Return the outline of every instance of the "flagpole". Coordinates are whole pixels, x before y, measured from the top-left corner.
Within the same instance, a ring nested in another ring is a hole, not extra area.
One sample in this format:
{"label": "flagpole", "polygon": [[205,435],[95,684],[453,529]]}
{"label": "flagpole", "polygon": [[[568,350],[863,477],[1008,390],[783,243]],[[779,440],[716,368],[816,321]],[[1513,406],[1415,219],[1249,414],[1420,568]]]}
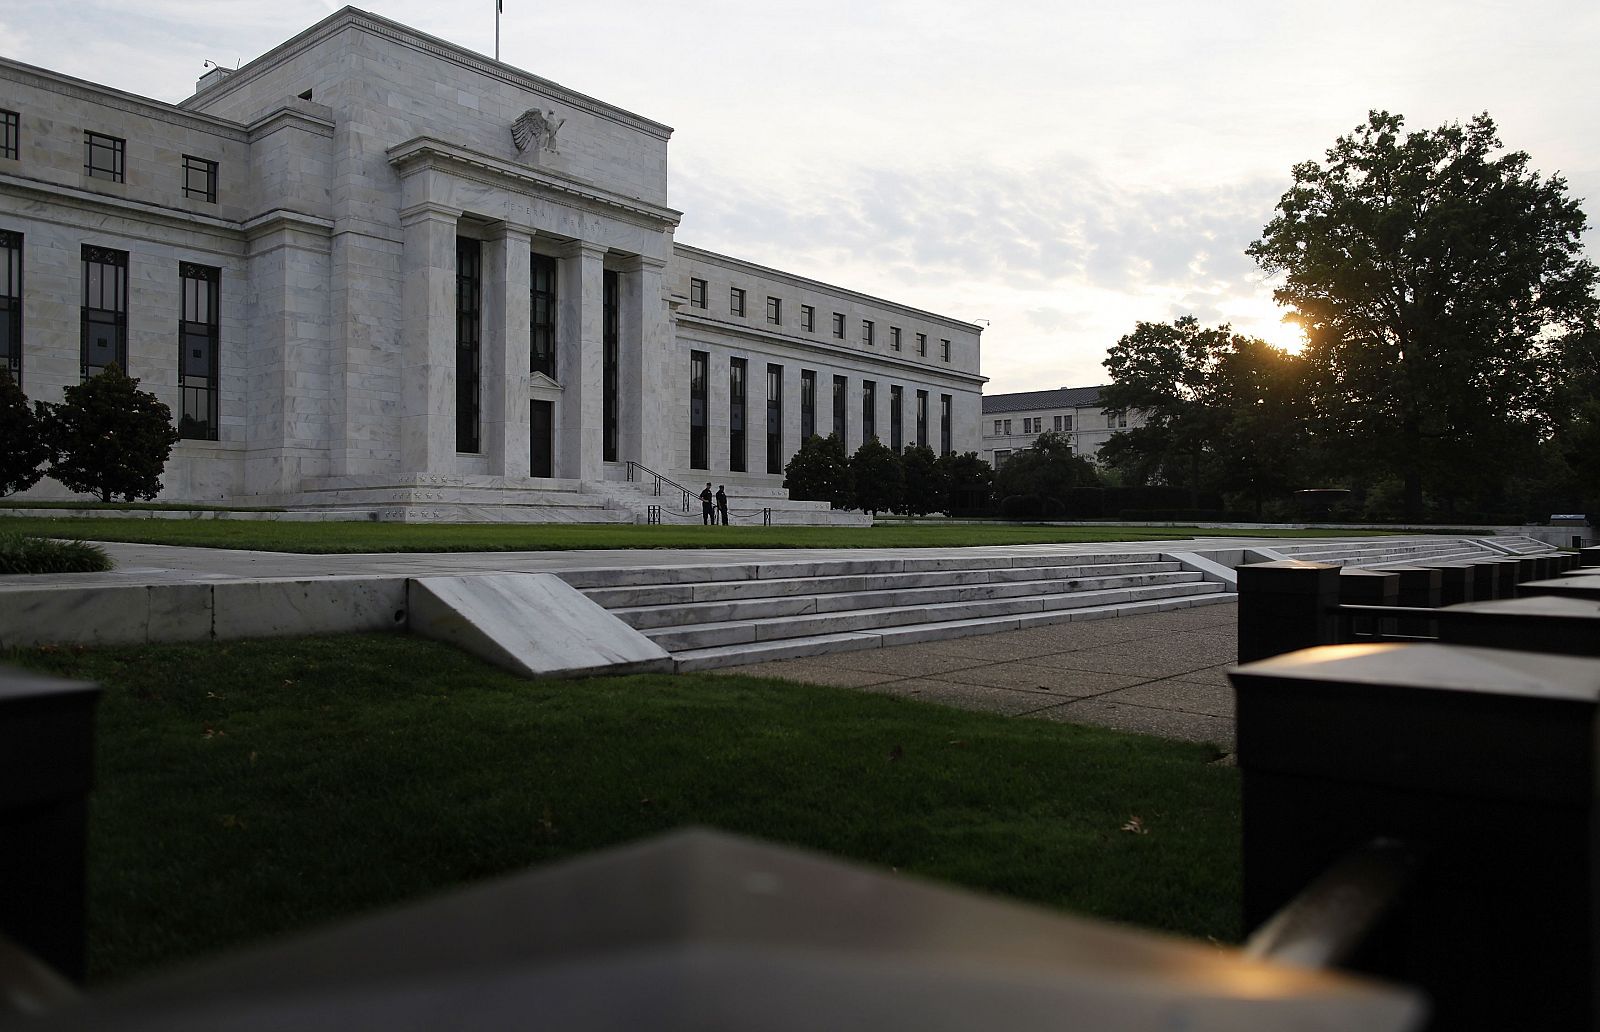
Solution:
{"label": "flagpole", "polygon": [[495,59],[498,63],[500,59],[500,15],[503,4],[503,0],[495,0],[496,4],[495,29]]}

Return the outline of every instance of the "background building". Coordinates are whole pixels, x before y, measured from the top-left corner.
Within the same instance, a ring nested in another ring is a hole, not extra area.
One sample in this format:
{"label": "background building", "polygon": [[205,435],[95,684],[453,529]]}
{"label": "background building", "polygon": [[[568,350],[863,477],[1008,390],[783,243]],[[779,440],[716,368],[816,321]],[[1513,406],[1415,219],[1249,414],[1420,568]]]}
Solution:
{"label": "background building", "polygon": [[982,444],[980,456],[998,468],[1016,451],[1031,447],[1040,434],[1053,431],[1069,435],[1075,454],[1094,458],[1105,441],[1121,430],[1143,425],[1142,415],[1136,411],[1113,416],[1100,407],[1101,386],[1097,386],[991,395],[982,397]]}
{"label": "background building", "polygon": [[[375,507],[396,518],[618,519],[642,512],[645,496],[626,482],[639,465],[688,485],[725,481],[733,494],[782,500],[781,469],[807,432],[840,429],[852,450],[866,435],[958,451],[978,448],[980,327],[674,243],[680,213],[667,206],[668,127],[367,12],[345,8],[238,70],[212,70],[182,105],[164,104],[12,61],[0,60],[0,354],[32,399],[58,402],[63,389],[115,360],[171,407],[183,436],[169,465],[162,499],[312,507]],[[58,483],[43,480],[33,495],[66,495]]]}

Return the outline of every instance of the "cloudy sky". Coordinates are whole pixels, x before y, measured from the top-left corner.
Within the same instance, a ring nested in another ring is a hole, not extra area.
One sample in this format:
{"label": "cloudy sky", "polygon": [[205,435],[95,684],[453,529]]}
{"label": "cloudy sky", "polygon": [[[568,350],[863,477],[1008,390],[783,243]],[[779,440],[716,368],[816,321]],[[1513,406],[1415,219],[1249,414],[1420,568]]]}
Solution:
{"label": "cloudy sky", "polygon": [[[1259,234],[1298,161],[1314,159],[1375,107],[1402,113],[1414,129],[1490,112],[1508,146],[1530,152],[1535,169],[1564,175],[1592,218],[1600,215],[1599,2],[1552,0],[1536,5],[1486,0],[1347,0],[1337,5],[1296,2],[911,0],[689,0],[671,5],[655,0],[505,0],[500,55],[509,63],[673,126],[670,203],[686,212],[677,239],[971,321],[988,320],[982,363],[992,393],[1104,382],[1103,353],[1136,322],[1191,314],[1286,344],[1294,339],[1244,248]],[[316,0],[8,0],[0,9],[0,54],[170,102],[188,96],[206,58],[228,65],[253,58],[341,6]],[[494,0],[366,0],[365,8],[484,53],[494,51]]]}

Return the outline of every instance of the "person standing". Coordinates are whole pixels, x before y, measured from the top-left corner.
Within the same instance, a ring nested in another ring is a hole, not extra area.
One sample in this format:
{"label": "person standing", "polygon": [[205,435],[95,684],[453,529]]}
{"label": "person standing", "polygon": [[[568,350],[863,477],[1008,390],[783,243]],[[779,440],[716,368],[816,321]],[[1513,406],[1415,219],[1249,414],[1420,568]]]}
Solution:
{"label": "person standing", "polygon": [[728,499],[726,494],[724,485],[719,485],[715,495],[715,501],[722,525],[728,525]]}
{"label": "person standing", "polygon": [[700,494],[699,498],[702,504],[703,525],[714,525],[716,522],[713,495],[709,481]]}

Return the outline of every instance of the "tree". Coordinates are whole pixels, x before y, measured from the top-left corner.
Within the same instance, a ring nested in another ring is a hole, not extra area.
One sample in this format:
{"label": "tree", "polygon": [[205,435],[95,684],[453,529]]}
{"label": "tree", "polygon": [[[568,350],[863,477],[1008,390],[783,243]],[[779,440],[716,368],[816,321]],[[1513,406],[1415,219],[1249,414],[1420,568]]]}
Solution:
{"label": "tree", "polygon": [[1262,517],[1264,501],[1302,486],[1309,468],[1307,413],[1303,360],[1259,339],[1234,335],[1227,350],[1218,356],[1208,390],[1208,401],[1216,417],[1210,468],[1221,490],[1242,493],[1250,502],[1257,520]]}
{"label": "tree", "polygon": [[895,509],[900,504],[904,489],[904,476],[899,456],[875,437],[868,437],[850,460],[850,470],[854,486],[853,507],[875,515],[880,511]]}
{"label": "tree", "polygon": [[949,490],[931,448],[925,445],[909,445],[902,450],[901,461],[905,482],[904,494],[899,512],[914,516],[947,510],[949,502]]}
{"label": "tree", "polygon": [[66,387],[61,405],[40,405],[45,437],[53,459],[46,473],[73,491],[97,493],[103,503],[121,495],[126,501],[154,498],[162,488],[160,477],[178,435],[172,425],[170,409],[152,394],[138,390],[139,379],[128,377],[114,363],[82,384]]}
{"label": "tree", "polygon": [[1099,477],[1091,460],[1073,453],[1070,436],[1055,432],[1045,432],[1038,437],[1031,448],[1015,451],[1007,462],[994,474],[997,492],[1003,497],[1020,496],[1040,498],[1042,505],[1048,507],[1048,500],[1062,501],[1071,487],[1098,487]]}
{"label": "tree", "polygon": [[785,468],[784,487],[788,489],[792,498],[799,500],[818,500],[830,502],[833,508],[847,508],[852,500],[853,484],[850,468],[842,443],[836,435],[831,434],[825,438],[815,435],[807,438]]}
{"label": "tree", "polygon": [[936,471],[947,485],[949,502],[947,510],[950,515],[988,512],[992,506],[993,496],[994,472],[989,463],[979,457],[976,452],[957,453],[948,451],[936,459]]}
{"label": "tree", "polygon": [[1265,271],[1287,277],[1274,298],[1295,310],[1307,336],[1314,416],[1346,442],[1346,452],[1369,471],[1403,477],[1407,515],[1419,516],[1425,485],[1448,495],[1530,448],[1550,422],[1552,367],[1567,337],[1592,329],[1596,320],[1595,268],[1580,255],[1585,216],[1560,175],[1541,179],[1522,152],[1505,153],[1488,114],[1433,130],[1402,134],[1403,118],[1374,110],[1365,124],[1337,140],[1322,163],[1306,162],[1293,167],[1294,183],[1249,253]]}
{"label": "tree", "polygon": [[0,450],[0,496],[29,489],[43,476],[42,466],[49,457],[49,450],[43,438],[38,418],[7,369],[0,368],[0,441],[5,443]]}

